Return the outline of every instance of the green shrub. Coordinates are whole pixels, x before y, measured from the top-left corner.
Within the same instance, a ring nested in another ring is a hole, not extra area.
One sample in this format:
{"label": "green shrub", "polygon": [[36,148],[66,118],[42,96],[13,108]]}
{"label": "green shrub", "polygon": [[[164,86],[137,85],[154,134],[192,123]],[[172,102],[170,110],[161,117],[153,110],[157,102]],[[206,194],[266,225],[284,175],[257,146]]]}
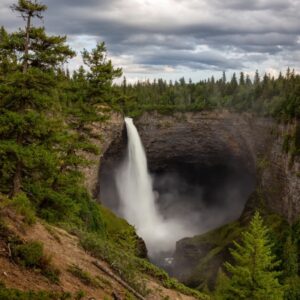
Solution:
{"label": "green shrub", "polygon": [[284,296],[284,300],[296,300],[300,299],[300,278],[297,276],[294,277],[286,279],[285,283]]}
{"label": "green shrub", "polygon": [[44,255],[43,252],[43,244],[39,242],[35,241],[31,242],[29,242],[25,244],[15,246],[13,249],[13,253],[14,255],[20,263],[26,267],[31,268],[40,266]]}
{"label": "green shrub", "polygon": [[71,294],[66,292],[60,293],[56,293],[44,291],[35,292],[31,291],[26,291],[26,292],[15,289],[9,289],[4,286],[4,284],[0,284],[0,299],[3,300],[64,300],[71,299]]}
{"label": "green shrub", "polygon": [[143,295],[147,295],[148,291],[142,278],[141,273],[147,274],[158,279],[164,287],[174,289],[184,294],[193,296],[198,299],[204,300],[205,299],[210,299],[206,295],[195,290],[189,288],[174,279],[169,277],[167,273],[144,259],[139,258],[118,248],[114,243],[97,238],[97,236],[89,234],[83,234],[80,241],[83,248],[94,256],[106,260],[123,279],[124,280]]}
{"label": "green shrub", "polygon": [[39,242],[35,241],[29,242],[24,244],[19,240],[12,243],[12,252],[14,260],[18,263],[22,265],[27,268],[35,268],[41,270],[41,274],[48,278],[52,283],[58,284],[59,280],[60,270],[59,270],[51,265],[51,257],[44,254],[43,248],[43,244]]}
{"label": "green shrub", "polygon": [[15,208],[17,212],[24,216],[24,219],[26,223],[30,225],[34,224],[36,220],[36,216],[34,208],[30,201],[24,193],[20,193],[12,199],[12,204],[14,208]]}
{"label": "green shrub", "polygon": [[85,292],[81,290],[80,290],[76,292],[75,296],[75,300],[79,300],[83,299],[84,295],[85,297]]}
{"label": "green shrub", "polygon": [[55,268],[50,264],[49,264],[45,266],[44,267],[42,270],[42,275],[43,275],[49,279],[51,283],[58,284],[59,284],[60,280],[59,277],[61,273],[59,269]]}
{"label": "green shrub", "polygon": [[98,287],[100,287],[100,285],[96,278],[93,278],[92,275],[82,269],[78,266],[77,265],[73,265],[68,268],[68,270],[69,272],[76,277],[83,283],[86,285],[97,288]]}

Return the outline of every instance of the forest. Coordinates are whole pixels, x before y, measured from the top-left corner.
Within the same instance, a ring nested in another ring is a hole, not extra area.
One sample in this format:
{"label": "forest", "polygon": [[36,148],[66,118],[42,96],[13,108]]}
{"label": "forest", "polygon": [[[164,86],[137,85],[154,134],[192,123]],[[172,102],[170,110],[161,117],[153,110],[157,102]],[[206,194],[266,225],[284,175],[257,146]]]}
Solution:
{"label": "forest", "polygon": [[[134,228],[120,221],[94,199],[85,187],[82,168],[92,163],[86,158],[88,153],[97,154],[99,150],[91,142],[92,134],[91,125],[96,122],[106,122],[111,111],[121,113],[126,116],[138,117],[145,112],[154,111],[164,114],[183,112],[225,109],[241,113],[246,112],[274,118],[279,122],[287,123],[300,119],[300,75],[290,68],[276,77],[269,74],[259,74],[257,70],[253,79],[243,72],[227,79],[224,71],[219,80],[214,77],[196,82],[182,78],[174,82],[160,79],[129,84],[124,76],[122,83],[118,84],[114,81],[122,76],[122,70],[114,66],[108,55],[105,42],[98,43],[92,51],[83,49],[81,53],[83,64],[79,69],[70,71],[65,64],[76,55],[67,43],[67,36],[50,36],[44,27],[35,27],[33,20],[42,19],[47,7],[40,3],[28,0],[20,0],[12,8],[14,13],[23,17],[25,25],[17,32],[9,32],[2,26],[0,31],[0,208],[11,206],[24,216],[29,224],[33,224],[37,218],[75,232],[81,239],[84,249],[115,263],[115,267],[125,280],[133,284],[141,293],[145,292],[132,275],[136,269],[156,275],[167,287],[179,289],[201,299],[209,296],[213,299],[278,299],[295,300],[300,298],[299,259],[300,252],[299,223],[292,226],[286,225],[284,240],[278,241],[270,228],[264,225],[263,214],[256,212],[240,240],[234,243],[231,250],[233,261],[227,262],[219,272],[215,290],[192,290],[169,278],[166,273],[153,266],[146,260],[139,257]],[[0,299],[48,299],[45,295],[32,298],[24,293],[19,294],[0,284]],[[295,156],[300,154],[300,127],[285,151],[292,151]],[[125,237],[121,238],[117,231],[121,231]],[[126,255],[128,264],[121,258]]]}

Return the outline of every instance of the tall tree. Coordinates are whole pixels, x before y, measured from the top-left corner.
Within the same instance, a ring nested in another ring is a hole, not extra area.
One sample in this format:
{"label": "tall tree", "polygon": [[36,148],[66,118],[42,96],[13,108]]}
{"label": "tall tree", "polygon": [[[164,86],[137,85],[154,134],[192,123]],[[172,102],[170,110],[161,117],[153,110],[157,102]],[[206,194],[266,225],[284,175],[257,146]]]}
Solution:
{"label": "tall tree", "polygon": [[47,9],[47,6],[39,3],[35,0],[36,1],[26,0],[18,0],[18,4],[13,4],[11,7],[13,11],[19,12],[26,23],[25,31],[24,48],[24,54],[22,58],[23,60],[23,72],[26,72],[28,68],[28,64],[30,45],[30,35],[32,19],[36,17],[37,18],[41,19],[43,18],[42,13],[43,12]]}
{"label": "tall tree", "polygon": [[279,272],[275,271],[275,268],[279,266],[279,262],[272,253],[272,245],[269,240],[269,230],[263,225],[263,221],[258,212],[254,216],[250,223],[248,230],[242,234],[241,243],[234,242],[235,248],[230,250],[236,264],[224,263],[227,270],[231,275],[229,286],[226,292],[224,299],[238,299],[264,300],[262,299],[278,300],[283,299],[283,289],[278,280]]}
{"label": "tall tree", "polygon": [[291,235],[289,235],[285,243],[283,251],[283,267],[284,271],[283,273],[284,277],[293,277],[298,275],[298,251],[296,243],[293,240]]}
{"label": "tall tree", "polygon": [[113,80],[122,76],[122,69],[113,67],[112,61],[107,59],[107,50],[104,42],[96,44],[98,45],[91,51],[84,50],[82,53],[84,64],[90,69],[87,73],[88,87],[88,91],[87,100],[93,104],[108,103],[112,102],[111,96],[112,86]]}
{"label": "tall tree", "polygon": [[[54,165],[55,148],[58,141],[57,137],[63,128],[59,118],[55,118],[59,110],[59,104],[55,96],[56,78],[57,71],[61,64],[75,54],[65,45],[66,37],[47,36],[43,28],[31,27],[32,17],[42,18],[41,14],[47,7],[35,1],[19,0],[18,4],[12,7],[14,11],[20,12],[26,22],[25,30],[21,29],[5,38],[7,40],[4,48],[9,50],[13,56],[18,58],[15,69],[8,73],[3,79],[0,89],[0,157],[1,181],[6,183],[4,189],[8,188],[10,196],[14,197],[22,190],[29,192],[29,187],[47,174],[46,166],[53,171]],[[31,175],[36,175],[35,181],[30,180]],[[42,173],[42,165],[45,165]]]}

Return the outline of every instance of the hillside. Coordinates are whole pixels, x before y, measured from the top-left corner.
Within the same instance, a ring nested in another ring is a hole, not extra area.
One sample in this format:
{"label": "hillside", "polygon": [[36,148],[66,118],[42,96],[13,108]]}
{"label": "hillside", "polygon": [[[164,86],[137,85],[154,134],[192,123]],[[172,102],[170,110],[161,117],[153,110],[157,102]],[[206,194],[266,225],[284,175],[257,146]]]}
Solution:
{"label": "hillside", "polygon": [[[113,268],[106,261],[92,256],[80,246],[80,241],[78,237],[69,233],[62,229],[54,226],[49,225],[39,220],[33,225],[24,224],[24,218],[17,214],[10,208],[1,209],[1,254],[0,258],[1,272],[0,276],[1,284],[5,285],[8,291],[11,289],[27,292],[31,291],[38,292],[42,291],[51,294],[56,294],[56,298],[48,298],[55,299],[102,299],[173,299],[191,300],[196,298],[185,295],[172,289],[165,288],[157,278],[150,276],[145,273],[140,273],[140,281],[144,283],[143,290],[143,296],[127,284]],[[26,260],[24,256],[19,260],[14,253],[14,244],[16,239],[25,245],[34,241],[37,241],[43,245],[43,254],[47,259],[43,266],[55,271],[45,274],[39,266],[26,266],[22,259]],[[0,295],[1,299],[24,299],[21,297],[16,297],[5,295],[5,291],[2,285],[0,289]],[[40,296],[35,299],[45,299]]]}

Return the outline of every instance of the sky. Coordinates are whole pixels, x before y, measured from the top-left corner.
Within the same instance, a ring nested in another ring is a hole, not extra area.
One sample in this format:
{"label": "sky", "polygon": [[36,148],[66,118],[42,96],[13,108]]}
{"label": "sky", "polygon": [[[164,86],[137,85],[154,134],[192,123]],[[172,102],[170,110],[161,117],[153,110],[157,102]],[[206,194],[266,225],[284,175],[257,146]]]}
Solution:
{"label": "sky", "polygon": [[[69,44],[79,55],[68,64],[71,71],[81,64],[80,52],[83,48],[92,49],[99,41],[105,41],[109,55],[115,66],[122,67],[124,74],[129,82],[148,79],[161,78],[168,80],[175,80],[184,76],[186,80],[190,78],[195,82],[212,76],[221,77],[222,71],[226,71],[229,77],[234,72],[242,71],[252,76],[257,68],[261,73],[266,72],[276,76],[279,71],[285,71],[287,67],[295,68],[296,72],[300,72],[300,0],[114,0],[43,0],[49,8],[41,25],[46,27],[47,31],[52,34],[67,35]],[[4,25],[8,30],[15,30],[23,24],[22,19],[11,12],[9,6],[16,1],[10,0],[0,0],[0,26]]]}

